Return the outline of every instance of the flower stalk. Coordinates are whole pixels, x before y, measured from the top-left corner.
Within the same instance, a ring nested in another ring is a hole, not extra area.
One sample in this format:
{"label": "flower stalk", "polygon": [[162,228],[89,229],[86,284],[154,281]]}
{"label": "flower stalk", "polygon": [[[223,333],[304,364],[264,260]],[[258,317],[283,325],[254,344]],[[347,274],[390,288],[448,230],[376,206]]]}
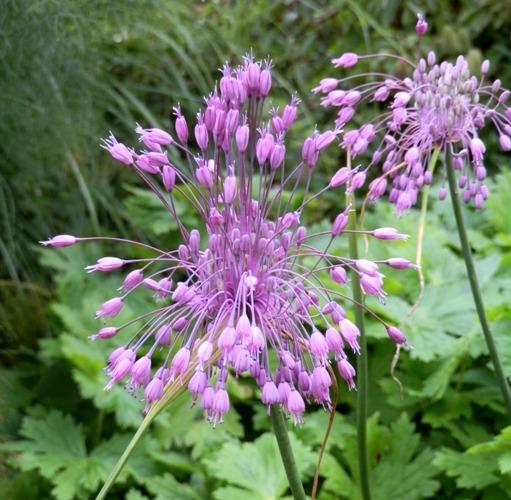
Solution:
{"label": "flower stalk", "polygon": [[491,359],[504,401],[508,415],[511,416],[511,394],[508,382],[503,371],[497,349],[488,322],[486,315],[472,255],[471,249],[467,233],[463,218],[453,166],[453,161],[451,152],[447,149],[446,156],[446,169],[452,204],[454,214],[458,231],[464,260],[475,306]]}
{"label": "flower stalk", "polygon": [[293,497],[296,500],[305,500],[306,498],[304,489],[293,453],[291,444],[287,430],[285,420],[282,411],[278,405],[271,405],[271,418],[275,435],[280,453],[282,461]]}
{"label": "flower stalk", "polygon": [[[357,444],[359,470],[361,494],[364,500],[371,500],[370,490],[368,458],[367,441],[367,416],[368,394],[368,372],[367,343],[364,326],[363,299],[358,275],[353,273],[351,282],[352,284],[352,293],[354,301],[355,322],[360,332],[359,342],[360,348],[360,353],[357,359],[357,389],[356,412]],[[354,194],[350,190],[350,194],[347,195],[347,206],[350,207],[348,226],[351,230],[349,234],[349,255],[351,259],[358,260],[358,249],[356,227],[357,229],[357,218],[355,200]],[[350,167],[351,160],[349,153],[348,156],[348,164]]]}

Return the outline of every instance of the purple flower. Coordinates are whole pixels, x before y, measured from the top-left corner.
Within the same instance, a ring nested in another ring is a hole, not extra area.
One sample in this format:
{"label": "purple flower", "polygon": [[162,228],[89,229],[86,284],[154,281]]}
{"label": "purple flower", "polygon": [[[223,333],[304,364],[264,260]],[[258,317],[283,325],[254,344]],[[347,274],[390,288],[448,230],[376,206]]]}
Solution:
{"label": "purple flower", "polygon": [[[225,385],[229,376],[250,373],[260,388],[263,405],[280,404],[300,424],[307,402],[329,406],[332,381],[327,366],[337,360],[351,389],[355,372],[346,361],[344,342],[355,352],[359,352],[357,327],[347,319],[339,302],[346,298],[338,289],[354,273],[359,276],[363,292],[384,299],[383,278],[377,263],[334,256],[326,253],[334,238],[341,236],[348,221],[348,209],[340,213],[332,223],[329,240],[324,242],[324,232],[308,234],[300,219],[309,202],[322,193],[308,193],[313,168],[323,150],[335,140],[339,130],[314,131],[303,143],[301,163],[284,169],[286,157],[285,135],[295,120],[299,101],[294,95],[281,113],[273,108],[263,122],[265,98],[272,85],[270,66],[247,57],[241,67],[224,66],[218,89],[207,97],[193,127],[196,146],[189,145],[188,126],[178,106],[175,110],[176,142],[163,130],[136,128],[146,149],[136,152],[110,138],[104,144],[116,160],[131,166],[176,221],[183,241],[176,249],[163,249],[130,240],[117,240],[141,246],[154,255],[144,259],[102,258],[87,270],[108,272],[136,265],[123,280],[119,296],[107,301],[97,310],[97,317],[115,317],[133,292],[152,293],[156,307],[120,326],[105,326],[92,337],[98,339],[125,336],[125,344],[109,355],[107,388],[129,376],[128,386],[133,390],[143,389],[147,408],[163,396],[166,384],[184,384],[212,422],[221,421],[230,405]],[[173,207],[175,195],[188,200],[205,226],[203,240],[197,229],[187,229]],[[322,191],[343,185],[360,186],[366,174],[343,167]],[[67,246],[87,239],[63,235],[43,243],[55,246]],[[404,238],[393,228],[379,228],[370,234],[382,239]],[[346,104],[352,106],[361,98],[358,91],[344,95]],[[359,136],[369,143],[376,131],[367,126]],[[406,260],[400,259],[385,264],[407,269]],[[333,280],[332,288],[323,283],[325,270]],[[356,63],[351,55],[341,62],[346,67]],[[333,86],[332,81],[322,82],[323,91]]]}
{"label": "purple flower", "polygon": [[[374,144],[373,155],[365,171],[378,165],[382,170],[370,186],[369,199],[375,201],[389,189],[389,200],[394,203],[399,214],[416,204],[421,187],[431,183],[433,173],[428,169],[434,150],[449,151],[453,157],[453,168],[457,171],[465,202],[472,201],[477,208],[481,207],[488,196],[488,189],[485,184],[486,170],[484,163],[486,148],[478,132],[488,124],[492,123],[498,134],[500,147],[504,151],[511,151],[511,109],[505,106],[511,92],[502,87],[500,81],[488,82],[485,78],[490,66],[489,61],[483,61],[480,76],[471,74],[467,61],[460,55],[455,62],[444,61],[437,63],[435,54],[431,52],[414,63],[398,55],[387,56],[379,54],[363,56],[346,53],[333,61],[334,66],[347,68],[362,59],[388,57],[398,59],[410,70],[401,78],[380,73],[372,74],[369,82],[363,73],[336,80],[336,88],[322,101],[323,105],[336,107],[338,115],[335,126],[345,125],[353,117],[355,108],[366,101],[388,102],[387,109],[359,128],[345,131],[340,145],[353,156],[362,155],[370,146]],[[427,32],[427,24],[422,15],[418,15],[416,30],[420,36]],[[326,78],[313,92],[332,87],[333,78]],[[440,199],[446,198],[446,189],[440,191]],[[354,81],[361,81],[356,87],[349,85]],[[363,133],[371,126],[371,134]],[[336,173],[331,182],[337,184]],[[329,96],[336,92],[335,98]]]}
{"label": "purple flower", "polygon": [[428,28],[428,24],[425,19],[423,15],[419,13],[418,15],[417,13],[417,22],[415,28],[417,35],[421,36],[423,35],[427,32]]}
{"label": "purple flower", "polygon": [[58,235],[45,241],[39,241],[43,246],[64,247],[71,246],[75,244],[79,241],[79,238],[74,237],[76,236],[62,234],[64,235]]}

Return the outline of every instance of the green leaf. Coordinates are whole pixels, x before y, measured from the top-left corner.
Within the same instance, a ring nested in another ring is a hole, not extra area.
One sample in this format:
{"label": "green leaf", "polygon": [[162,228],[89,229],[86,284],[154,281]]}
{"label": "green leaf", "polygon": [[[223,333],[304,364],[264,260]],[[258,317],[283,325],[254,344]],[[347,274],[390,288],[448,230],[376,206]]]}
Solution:
{"label": "green leaf", "polygon": [[511,472],[511,450],[509,450],[502,453],[503,454],[499,457],[498,462],[499,468],[501,473],[503,474],[507,474]]}
{"label": "green leaf", "polygon": [[125,500],[148,500],[148,497],[140,493],[137,489],[131,488],[127,493],[125,497]]}
{"label": "green leaf", "polygon": [[491,457],[480,455],[470,455],[447,448],[443,448],[436,452],[433,463],[439,468],[445,471],[447,475],[456,479],[456,483],[459,488],[474,488],[481,489],[489,485],[497,483],[499,479],[496,473],[497,466],[496,461],[496,455]]}
{"label": "green leaf", "polygon": [[375,493],[374,498],[384,500],[388,498],[410,500],[430,497],[438,489],[438,484],[433,478],[437,473],[436,467],[432,466],[433,452],[429,449],[419,450],[420,436],[414,432],[414,426],[408,419],[404,413],[400,418],[391,425],[390,433],[391,443],[387,452],[383,454],[381,460],[372,472],[375,486]]}
{"label": "green leaf", "polygon": [[325,477],[325,481],[322,486],[320,498],[323,498],[325,493],[331,492],[344,498],[347,498],[351,500],[357,500],[361,499],[360,489],[355,480],[349,475],[344,467],[330,454],[326,453],[321,464],[321,476]]}
{"label": "green leaf", "polygon": [[204,417],[202,410],[196,405],[190,409],[190,393],[185,393],[175,400],[165,410],[156,423],[155,435],[162,444],[167,447],[173,445],[179,448],[186,447],[192,448],[192,457],[197,458],[203,456],[208,452],[215,451],[225,442],[235,437],[243,437],[243,427],[240,422],[240,415],[233,409],[226,414],[223,423],[218,425],[214,428]]}
{"label": "green leaf", "polygon": [[462,452],[447,448],[443,448],[435,454],[434,463],[445,471],[448,476],[455,477],[458,488],[474,488],[481,490],[491,485],[497,485],[509,492],[509,488],[511,484],[511,432],[511,426],[503,429],[500,434],[485,442],[479,443]]}
{"label": "green leaf", "polygon": [[[491,324],[493,333],[503,368],[508,378],[511,378],[511,334],[510,336],[511,328],[511,319],[500,320]],[[486,353],[486,346],[483,347]]]}
{"label": "green leaf", "polygon": [[[86,449],[83,429],[71,417],[56,411],[53,411],[43,418],[26,417],[23,422],[20,433],[26,440],[3,444],[2,448],[20,453],[15,459],[21,469],[26,471],[36,469],[53,484],[53,495],[59,500],[70,500],[82,491],[94,492],[104,480],[129,441],[130,435],[114,435],[111,439],[104,441],[89,454]],[[134,454],[123,472],[124,481],[129,475],[141,479],[159,472],[153,461],[148,460],[144,450],[139,448],[138,453]]]}
{"label": "green leaf", "polygon": [[498,175],[495,181],[495,189],[492,189],[492,193],[487,202],[488,218],[490,222],[496,230],[506,234],[511,233],[511,221],[509,217],[509,201],[511,198],[511,174],[509,171],[505,171]]}
{"label": "green leaf", "polygon": [[42,419],[26,417],[23,422],[20,433],[26,440],[7,444],[3,446],[13,451],[22,452],[17,458],[20,467],[24,470],[39,469],[40,473],[54,484],[53,493],[58,500],[67,500],[73,498],[74,492],[79,489],[86,464],[86,448],[81,426],[77,425],[71,417],[64,415],[54,410]]}
{"label": "green leaf", "polygon": [[[308,413],[302,425],[295,427],[292,431],[303,443],[309,446],[319,446],[323,441],[328,422],[330,416],[328,412],[322,410]],[[327,445],[327,450],[335,446],[344,449],[346,437],[354,434],[354,428],[351,424],[347,423],[345,418],[341,413],[336,413],[334,418]]]}
{"label": "green leaf", "polygon": [[[129,216],[135,223],[139,227],[146,229],[159,236],[166,234],[172,231],[177,231],[178,227],[176,220],[170,214],[151,190],[138,188],[126,185],[126,189],[132,194],[125,199],[125,205]],[[197,225],[197,219],[190,209],[189,205],[181,200],[181,196],[177,192],[174,198],[174,202],[177,214],[185,227],[192,227]]]}
{"label": "green leaf", "polygon": [[180,483],[170,474],[165,474],[162,476],[157,476],[144,479],[144,482],[147,488],[151,493],[155,495],[155,500],[201,500],[201,496],[189,485]]}
{"label": "green leaf", "polygon": [[[246,498],[266,500],[281,498],[288,488],[288,484],[274,435],[266,432],[252,443],[226,443],[213,458],[205,460],[205,464],[213,476],[237,487],[221,488],[215,492],[215,498],[224,499],[224,494],[232,495],[227,498],[235,498],[234,493],[238,494],[237,498]],[[291,443],[299,471],[305,477],[310,477],[314,469],[315,456],[311,450],[290,434]]]}
{"label": "green leaf", "polygon": [[[368,446],[372,497],[376,500],[386,500],[390,498],[397,500],[411,500],[430,497],[437,489],[439,484],[433,479],[438,471],[431,463],[434,454],[429,448],[421,449],[419,434],[414,433],[414,426],[404,413],[388,428],[378,424],[378,415],[374,414],[368,421]],[[344,498],[355,499],[360,498],[358,483],[357,441],[355,436],[350,436],[346,441],[346,450],[343,456],[347,464],[335,461],[332,456],[325,457],[325,462],[322,468],[322,475],[326,478],[323,488],[326,492],[332,492]]]}

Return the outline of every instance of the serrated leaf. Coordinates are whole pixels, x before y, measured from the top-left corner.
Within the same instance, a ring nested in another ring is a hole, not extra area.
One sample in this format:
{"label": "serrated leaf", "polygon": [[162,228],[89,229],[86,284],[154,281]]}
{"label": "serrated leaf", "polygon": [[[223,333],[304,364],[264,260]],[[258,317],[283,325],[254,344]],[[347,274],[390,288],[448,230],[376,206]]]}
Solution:
{"label": "serrated leaf", "polygon": [[[162,235],[178,229],[177,222],[166,209],[152,191],[131,186],[126,186],[126,189],[131,193],[124,201],[128,213],[137,226],[150,231],[156,235]],[[183,224],[187,227],[192,227],[197,225],[197,221],[188,204],[184,203],[181,199],[181,195],[177,193],[174,197],[174,203],[177,214]]]}
{"label": "serrated leaf", "polygon": [[85,466],[86,458],[86,448],[81,426],[77,425],[71,417],[64,415],[54,410],[43,419],[27,417],[24,419],[20,433],[26,440],[8,444],[4,447],[21,453],[17,460],[22,470],[29,470],[38,469],[43,476],[51,480],[54,485],[53,494],[60,500],[67,500],[73,498],[74,492],[78,489]]}
{"label": "serrated leaf", "polygon": [[141,493],[137,489],[131,488],[127,493],[125,497],[125,500],[150,500],[146,496]]}
{"label": "serrated leaf", "polygon": [[511,450],[508,450],[501,454],[501,455],[498,460],[499,469],[502,474],[506,474],[511,472]]}
{"label": "serrated leaf", "polygon": [[[294,428],[292,432],[305,444],[309,446],[316,446],[322,444],[330,415],[327,411],[316,411],[307,414],[303,424]],[[354,434],[354,428],[351,424],[347,423],[345,418],[341,413],[336,413],[334,418],[327,445],[327,450],[334,446],[344,449],[346,437]]]}
{"label": "serrated leaf", "polygon": [[157,476],[144,479],[144,482],[147,488],[155,496],[154,500],[201,500],[201,496],[189,485],[178,482],[171,474],[165,474],[162,476]]}
{"label": "serrated leaf", "polygon": [[[378,424],[378,415],[373,415],[368,422],[368,448],[372,497],[377,500],[385,500],[389,498],[396,500],[411,500],[430,497],[436,490],[439,484],[432,478],[439,472],[431,463],[433,452],[429,449],[420,450],[419,445],[420,441],[419,434],[414,433],[414,426],[403,413],[399,419],[392,424],[390,429]],[[332,462],[333,457],[325,458],[325,463],[322,467],[322,474],[326,479],[324,486],[325,491],[335,493],[343,498],[356,499],[360,498],[358,482],[357,442],[355,437],[349,437],[346,441],[346,450],[344,454],[348,467],[336,461]]]}
{"label": "serrated leaf", "polygon": [[496,455],[492,457],[477,455],[470,455],[447,448],[443,448],[436,452],[433,462],[437,467],[445,471],[448,476],[456,478],[456,483],[459,488],[472,488],[481,489],[489,485],[497,483],[500,480],[496,474]]}
{"label": "serrated leaf", "polygon": [[375,493],[374,498],[384,500],[388,498],[410,500],[430,497],[438,489],[438,483],[432,478],[437,474],[437,470],[431,463],[434,455],[430,449],[425,449],[419,452],[420,435],[414,432],[414,426],[403,413],[400,418],[391,425],[391,445],[389,451],[383,455],[381,460],[372,473],[375,486]]}
{"label": "serrated leaf", "polygon": [[[82,427],[76,423],[72,418],[57,411],[53,411],[44,417],[25,417],[20,433],[26,440],[3,444],[2,448],[20,453],[15,459],[22,470],[39,470],[42,476],[50,480],[53,485],[52,494],[59,500],[70,500],[83,491],[94,492],[108,475],[109,471],[129,441],[130,435],[114,435],[111,439],[104,441],[89,454],[86,449]],[[132,456],[123,473],[125,479],[129,475],[141,478],[158,473],[153,461],[149,460],[142,449]]]}
{"label": "serrated leaf", "polygon": [[[241,489],[245,496],[238,496],[238,498],[248,498],[266,500],[281,498],[288,488],[288,484],[274,435],[266,432],[252,443],[226,443],[213,458],[205,461],[206,466],[213,476]],[[290,434],[291,443],[298,468],[300,473],[305,476],[310,475],[314,468],[315,457],[311,450]],[[215,493],[216,498],[223,498],[222,491]]]}
{"label": "serrated leaf", "polygon": [[337,496],[333,498],[340,496],[352,500],[357,500],[361,499],[361,495],[360,490],[355,480],[348,474],[343,466],[331,455],[327,453],[323,459],[321,467],[321,476],[325,477],[325,481],[322,487],[320,496],[321,500],[329,491]]}
{"label": "serrated leaf", "polygon": [[240,422],[240,415],[233,409],[226,414],[223,423],[218,425],[214,429],[204,416],[202,410],[197,406],[190,408],[191,397],[188,392],[178,398],[166,408],[165,413],[161,415],[156,424],[155,434],[164,446],[192,447],[192,457],[196,458],[205,454],[207,450],[216,450],[226,441],[233,437],[243,437],[243,427]]}
{"label": "serrated leaf", "polygon": [[497,176],[495,183],[495,187],[492,191],[492,195],[487,202],[488,218],[490,222],[496,230],[506,234],[511,233],[511,223],[508,210],[509,208],[509,201],[511,198],[511,175],[509,171],[505,171]]}
{"label": "serrated leaf", "polygon": [[424,382],[421,394],[424,397],[433,398],[431,399],[438,400],[444,396],[450,382],[452,376],[456,370],[460,361],[459,357],[455,355],[451,355],[441,360],[439,364],[435,366],[435,368],[432,373]]}
{"label": "serrated leaf", "polygon": [[[500,321],[494,322],[491,326],[493,335],[494,335],[502,365],[505,372],[508,378],[511,378],[511,334],[510,336],[511,328],[511,319],[505,319]],[[486,347],[484,344],[484,350],[486,353]]]}

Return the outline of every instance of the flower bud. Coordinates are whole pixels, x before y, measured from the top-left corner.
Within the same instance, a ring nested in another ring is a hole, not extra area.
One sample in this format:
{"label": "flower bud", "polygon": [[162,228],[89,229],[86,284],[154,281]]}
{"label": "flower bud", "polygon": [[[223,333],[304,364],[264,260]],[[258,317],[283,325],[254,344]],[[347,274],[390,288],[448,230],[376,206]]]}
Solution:
{"label": "flower bud", "polygon": [[189,134],[188,130],[188,126],[185,117],[181,114],[179,110],[177,112],[177,117],[175,123],[175,127],[176,133],[180,141],[185,145],[188,141]]}
{"label": "flower bud", "polygon": [[485,152],[486,148],[484,144],[478,137],[473,137],[470,143],[470,149],[472,156],[476,161],[478,160],[482,160]]}
{"label": "flower bud", "polygon": [[97,332],[97,333],[91,336],[90,337],[91,340],[104,339],[112,338],[113,337],[118,333],[119,329],[116,327],[105,327],[101,329]]}
{"label": "flower bud", "polygon": [[259,96],[265,97],[268,95],[271,88],[272,82],[271,70],[267,67],[261,71],[259,79]]}
{"label": "flower bud", "polygon": [[343,53],[340,57],[336,58],[331,61],[334,66],[336,67],[340,67],[347,68],[353,66],[358,63],[358,58],[357,54],[349,52],[345,52],[347,53]]}
{"label": "flower bud", "polygon": [[246,125],[241,125],[243,126],[239,126],[236,132],[236,142],[238,150],[242,153],[246,151],[248,145],[249,137],[249,127]]}
{"label": "flower bud", "polygon": [[285,146],[282,144],[275,144],[275,145],[271,154],[270,159],[270,166],[272,170],[276,169],[281,165],[283,161],[285,156],[286,150]]}
{"label": "flower bud", "polygon": [[340,376],[346,381],[350,390],[355,388],[355,384],[354,379],[356,373],[354,367],[349,363],[347,359],[343,358],[337,364]]}
{"label": "flower bud", "polygon": [[392,326],[386,326],[386,330],[390,338],[397,344],[405,344],[407,341],[406,337],[405,337],[401,331],[401,330],[396,327]]}
{"label": "flower bud", "polygon": [[232,176],[229,176],[225,178],[223,189],[224,203],[229,204],[233,202],[236,197],[237,191],[236,181],[236,177]]}
{"label": "flower bud", "polygon": [[190,359],[190,350],[185,347],[181,347],[177,352],[172,360],[170,369],[171,371],[171,377],[175,377],[177,375],[181,375],[187,370]]}
{"label": "flower bud", "polygon": [[337,236],[341,234],[345,228],[348,223],[348,216],[343,212],[339,214],[338,214],[334,221],[332,225],[332,229],[331,231],[333,236]]}
{"label": "flower bud", "polygon": [[167,190],[167,191],[171,191],[174,187],[175,186],[176,174],[175,170],[170,166],[168,165],[164,165],[162,171],[162,179],[164,186]]}
{"label": "flower bud", "polygon": [[74,236],[63,234],[64,235],[58,235],[45,241],[38,242],[44,246],[63,247],[67,247],[75,244],[80,240]]}
{"label": "flower bud", "polygon": [[511,150],[511,138],[508,136],[504,134],[501,134],[499,138],[499,143],[502,150],[507,152]]}
{"label": "flower bud", "polygon": [[208,132],[206,125],[201,121],[195,125],[194,132],[195,137],[197,144],[202,151],[206,150],[208,146],[209,139]]}
{"label": "flower bud", "polygon": [[113,318],[113,317],[117,316],[123,305],[123,300],[118,297],[110,299],[102,304],[100,308],[96,312],[96,318],[103,317],[109,317]]}
{"label": "flower bud", "polygon": [[296,118],[297,112],[297,106],[299,101],[294,95],[289,104],[284,107],[282,114],[282,119],[283,125],[285,129],[289,129],[294,122]]}
{"label": "flower bud", "polygon": [[421,36],[423,35],[427,32],[428,28],[428,24],[425,20],[424,16],[421,14],[417,14],[417,22],[415,28],[417,35]]}
{"label": "flower bud", "polygon": [[375,237],[379,239],[385,240],[408,239],[410,235],[399,233],[397,229],[390,227],[384,227],[373,230],[371,234]]}
{"label": "flower bud", "polygon": [[321,150],[325,148],[332,143],[335,139],[337,134],[334,131],[328,130],[316,137],[314,145],[315,145],[316,150]]}
{"label": "flower bud", "polygon": [[325,78],[320,81],[320,82],[319,86],[315,87],[312,91],[314,93],[324,93],[326,94],[330,92],[336,88],[338,84],[338,80],[334,78]]}
{"label": "flower bud", "polygon": [[310,351],[312,355],[319,359],[325,360],[327,356],[328,352],[328,345],[324,336],[318,331],[314,331],[310,336],[309,345]]}
{"label": "flower bud", "polygon": [[345,284],[347,281],[347,275],[346,271],[343,267],[337,266],[331,268],[329,274],[332,280],[337,283],[341,284]]}
{"label": "flower bud", "polygon": [[330,181],[329,186],[331,188],[335,188],[340,186],[346,183],[347,181],[351,176],[351,170],[347,167],[342,167],[334,174]]}
{"label": "flower bud", "polygon": [[416,264],[414,264],[408,260],[403,258],[390,258],[385,261],[385,264],[395,269],[406,269],[410,268],[415,269],[418,267]]}

